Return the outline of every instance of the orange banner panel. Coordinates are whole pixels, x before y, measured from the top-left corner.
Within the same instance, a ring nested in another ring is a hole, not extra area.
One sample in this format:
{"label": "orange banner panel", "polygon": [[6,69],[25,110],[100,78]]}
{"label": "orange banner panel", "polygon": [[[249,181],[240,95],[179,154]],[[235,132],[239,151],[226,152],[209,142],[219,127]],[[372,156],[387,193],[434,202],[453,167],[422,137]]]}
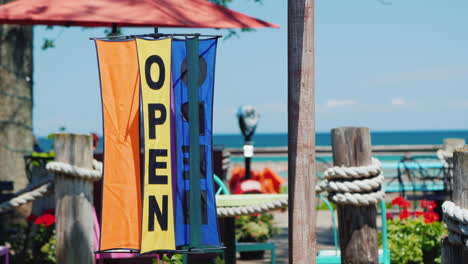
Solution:
{"label": "orange banner panel", "polygon": [[104,169],[101,231],[100,250],[119,249],[140,249],[141,233],[141,198],[139,136],[139,78],[138,61],[135,41],[103,41],[97,40],[96,45],[98,56],[103,112],[104,142]]}

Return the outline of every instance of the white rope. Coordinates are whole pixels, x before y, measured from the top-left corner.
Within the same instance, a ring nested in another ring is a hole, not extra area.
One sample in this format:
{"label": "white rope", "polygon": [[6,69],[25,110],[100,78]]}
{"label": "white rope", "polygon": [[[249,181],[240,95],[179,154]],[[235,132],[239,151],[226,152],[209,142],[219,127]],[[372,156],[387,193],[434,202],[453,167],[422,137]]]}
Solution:
{"label": "white rope", "polygon": [[454,203],[450,201],[445,201],[442,206],[443,215],[443,219],[446,224],[449,231],[448,239],[450,243],[458,245],[463,245],[468,247],[468,209],[461,208]]}
{"label": "white rope", "polygon": [[344,192],[351,193],[368,192],[376,189],[381,187],[383,183],[384,179],[384,175],[379,175],[373,178],[361,180],[345,181],[341,182],[337,181],[323,181],[319,183],[316,187],[316,192],[325,192],[323,191],[332,192]]}
{"label": "white rope", "polygon": [[375,192],[366,194],[356,193],[332,193],[329,195],[329,199],[334,202],[338,204],[349,204],[357,206],[363,206],[374,205],[383,200],[385,196],[385,192],[382,190],[380,190]]}
{"label": "white rope", "polygon": [[93,159],[93,169],[88,169],[82,168],[72,165],[66,163],[53,161],[46,164],[46,169],[51,172],[60,174],[72,177],[80,178],[85,180],[94,181],[100,180],[102,177],[102,163]]}
{"label": "white rope", "polygon": [[49,190],[52,184],[52,183],[51,179],[40,185],[30,186],[25,189],[20,193],[19,193],[13,198],[0,204],[0,213],[2,213],[10,210],[14,208],[35,200],[38,198],[43,197]]}
{"label": "white rope", "polygon": [[332,179],[336,178],[345,179],[351,179],[365,178],[373,176],[376,176],[381,173],[381,164],[379,160],[375,158],[372,158],[372,164],[368,166],[350,167],[338,167],[338,166],[327,169],[324,174],[327,179]]}
{"label": "white rope", "polygon": [[364,206],[376,204],[384,199],[385,193],[383,190],[384,177],[382,173],[381,164],[379,160],[375,158],[372,158],[372,164],[368,166],[352,167],[334,167],[330,168],[325,171],[325,180],[319,183],[316,187],[316,193],[328,191],[330,200],[338,204],[349,204],[359,206]]}
{"label": "white rope", "polygon": [[288,200],[286,199],[280,199],[282,200],[278,200],[271,202],[260,204],[250,206],[234,207],[221,207],[217,208],[217,215],[220,217],[230,217],[243,215],[247,215],[257,213],[261,213],[277,209],[286,207],[288,204]]}

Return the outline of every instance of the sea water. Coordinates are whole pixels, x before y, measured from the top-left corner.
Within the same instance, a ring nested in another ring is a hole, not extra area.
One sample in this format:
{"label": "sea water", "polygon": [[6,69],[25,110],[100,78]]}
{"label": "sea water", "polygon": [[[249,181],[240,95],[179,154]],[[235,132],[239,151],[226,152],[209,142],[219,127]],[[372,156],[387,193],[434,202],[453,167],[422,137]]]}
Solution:
{"label": "sea water", "polygon": [[[468,130],[448,130],[446,131],[387,131],[371,132],[371,139],[372,145],[416,145],[425,144],[430,145],[443,144],[443,138],[464,138],[468,143]],[[253,137],[253,143],[255,147],[287,147],[288,142],[287,133],[274,133],[268,134],[255,134]],[[241,148],[244,142],[243,137],[240,133],[238,134],[215,134],[213,140],[215,145],[220,145],[226,148]],[[331,136],[329,132],[316,132],[316,146],[329,146],[331,143]],[[39,144],[43,151],[50,151],[53,147],[53,140],[43,137],[39,137]],[[103,148],[103,142],[101,137],[97,151],[101,152]]]}

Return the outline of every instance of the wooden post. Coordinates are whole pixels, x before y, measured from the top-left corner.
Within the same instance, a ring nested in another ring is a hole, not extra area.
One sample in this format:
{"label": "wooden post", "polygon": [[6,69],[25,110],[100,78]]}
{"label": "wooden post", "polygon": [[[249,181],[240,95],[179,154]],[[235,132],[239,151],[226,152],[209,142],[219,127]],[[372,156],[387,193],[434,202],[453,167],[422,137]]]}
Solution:
{"label": "wooden post", "polygon": [[316,251],[315,218],[316,214],[315,205],[316,198],[315,191],[316,178],[315,173],[315,98],[314,93],[315,89],[314,60],[314,0],[288,0],[288,7],[288,183],[289,203],[288,207],[289,227],[289,263],[315,263]]}
{"label": "wooden post", "polygon": [[[93,238],[93,183],[89,181],[67,176],[57,175],[55,179],[56,221],[56,255],[58,264],[92,264],[94,259],[93,251],[94,247]],[[93,156],[92,140],[91,135],[55,134],[55,145],[56,161],[62,162],[77,166],[81,168],[91,169]]]}
{"label": "wooden post", "polygon": [[[452,198],[455,204],[462,208],[468,208],[468,147],[463,147],[465,148],[455,150],[453,158],[454,158],[453,189],[453,193]],[[468,263],[468,253],[462,245],[454,245],[449,243],[446,237],[443,242],[442,249],[442,263],[452,264],[459,263]]]}
{"label": "wooden post", "polygon": [[[346,264],[350,263],[355,264],[365,264],[378,263],[378,246],[376,224],[376,205],[367,206],[339,205],[337,206],[339,229],[339,239],[342,259],[342,263]],[[368,128],[362,127],[341,127],[332,129],[332,146],[334,166],[343,166],[350,167],[371,165],[372,159],[370,132]]]}

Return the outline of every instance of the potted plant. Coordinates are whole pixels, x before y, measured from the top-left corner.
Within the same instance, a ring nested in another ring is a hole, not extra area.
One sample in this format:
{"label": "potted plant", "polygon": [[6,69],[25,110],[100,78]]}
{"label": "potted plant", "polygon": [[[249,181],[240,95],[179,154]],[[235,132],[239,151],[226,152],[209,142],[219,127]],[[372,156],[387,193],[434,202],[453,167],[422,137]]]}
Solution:
{"label": "potted plant", "polygon": [[[256,242],[260,243],[267,242],[273,235],[277,233],[277,229],[273,225],[273,215],[265,213],[261,214],[255,213],[257,214],[239,216],[236,220],[236,240],[239,242]],[[241,259],[262,259],[264,255],[264,251],[255,251],[251,252],[240,252]]]}

